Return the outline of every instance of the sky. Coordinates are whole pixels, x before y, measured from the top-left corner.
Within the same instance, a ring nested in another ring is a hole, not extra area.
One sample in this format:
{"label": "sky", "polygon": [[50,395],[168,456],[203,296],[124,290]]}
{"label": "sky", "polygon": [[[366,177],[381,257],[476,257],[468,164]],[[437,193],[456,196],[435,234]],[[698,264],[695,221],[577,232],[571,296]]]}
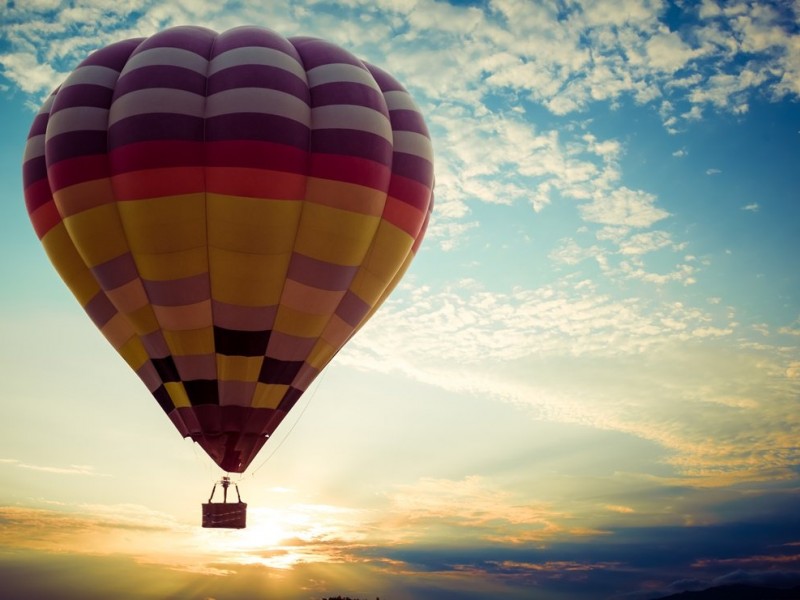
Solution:
{"label": "sky", "polygon": [[[645,600],[726,583],[800,585],[800,201],[800,2],[688,1],[362,0],[253,3],[217,0],[8,0],[0,11],[0,370],[0,579],[11,598],[78,598],[317,599],[331,595],[402,600],[502,598]],[[244,23],[267,27],[281,34],[322,36],[390,72],[409,89],[428,121],[435,151],[436,203],[427,236],[400,287],[314,383],[237,484],[250,509],[246,530],[203,530],[199,512],[220,472],[198,447],[181,438],[141,383],[100,335],[50,266],[25,213],[20,167],[27,131],[41,102],[91,50],[186,23],[222,31]]]}

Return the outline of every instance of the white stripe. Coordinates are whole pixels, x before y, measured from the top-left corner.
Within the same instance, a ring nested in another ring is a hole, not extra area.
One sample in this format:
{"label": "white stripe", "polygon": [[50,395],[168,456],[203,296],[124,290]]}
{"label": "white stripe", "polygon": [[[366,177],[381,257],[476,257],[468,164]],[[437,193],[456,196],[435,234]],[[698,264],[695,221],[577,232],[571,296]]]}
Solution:
{"label": "white stripe", "polygon": [[111,68],[94,65],[88,65],[75,69],[62,84],[62,88],[79,84],[91,84],[113,89],[120,74],[120,73]]}
{"label": "white stripe", "polygon": [[150,113],[165,113],[185,115],[199,117],[203,116],[205,97],[183,90],[168,88],[147,88],[128,93],[116,99],[111,106],[110,116],[108,124],[110,126],[123,119],[131,116]]}
{"label": "white stripe", "polygon": [[294,58],[286,53],[272,48],[256,47],[242,47],[227,51],[210,60],[208,74],[209,76],[228,68],[244,65],[263,65],[276,67],[292,73],[306,82],[306,74],[302,65]]}
{"label": "white stripe", "polygon": [[122,76],[139,68],[150,66],[175,66],[184,68],[205,75],[208,67],[208,59],[189,51],[177,48],[160,47],[147,50],[134,55],[129,59],[122,71]]}
{"label": "white stripe", "polygon": [[28,139],[26,145],[24,153],[23,162],[45,155],[45,134],[39,134]]}
{"label": "white stripe", "polygon": [[329,105],[311,109],[312,117],[312,129],[348,129],[369,132],[382,137],[392,143],[392,132],[389,120],[382,114],[370,108],[354,105]]}
{"label": "white stripe", "polygon": [[54,93],[49,95],[39,110],[36,116],[43,114],[48,114],[50,111],[55,100],[56,94]]}
{"label": "white stripe", "polygon": [[108,122],[108,109],[93,107],[78,106],[64,109],[57,112],[51,115],[48,121],[46,132],[46,140],[50,140],[54,136],[64,133],[76,131],[102,131],[106,130]]}
{"label": "white stripe", "polygon": [[419,109],[408,92],[404,91],[389,91],[384,93],[384,96],[389,110],[410,110],[416,112],[420,112]]}
{"label": "white stripe", "polygon": [[256,113],[276,115],[289,118],[309,126],[310,122],[310,109],[308,105],[297,97],[280,91],[261,88],[237,88],[213,94],[207,98],[205,117],[212,117],[225,114],[240,113]]}
{"label": "white stripe", "polygon": [[394,131],[394,151],[417,156],[425,159],[432,163],[433,161],[433,148],[430,139],[425,136],[415,132],[405,131]]}
{"label": "white stripe", "polygon": [[309,86],[312,87],[328,83],[345,82],[359,83],[380,91],[380,89],[369,71],[363,68],[348,64],[340,63],[333,63],[316,67],[308,71],[308,76]]}

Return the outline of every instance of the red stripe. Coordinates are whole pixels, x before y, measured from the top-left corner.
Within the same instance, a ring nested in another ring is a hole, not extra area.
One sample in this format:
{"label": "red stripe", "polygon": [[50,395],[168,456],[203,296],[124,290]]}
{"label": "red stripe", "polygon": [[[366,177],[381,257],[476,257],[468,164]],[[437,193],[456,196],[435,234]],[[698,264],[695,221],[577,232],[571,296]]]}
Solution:
{"label": "red stripe", "polygon": [[106,154],[98,154],[66,159],[48,166],[48,178],[53,192],[68,186],[87,181],[104,178],[109,176],[108,158]]}
{"label": "red stripe", "polygon": [[145,169],[203,165],[203,142],[172,140],[161,140],[128,144],[113,150],[109,155],[113,175],[132,171],[136,171]]}
{"label": "red stripe", "polygon": [[41,239],[54,227],[58,225],[62,220],[54,201],[43,205],[30,213],[30,218],[37,236]]}
{"label": "red stripe", "polygon": [[248,140],[227,140],[206,143],[206,165],[217,167],[242,167],[266,169],[302,174],[308,170],[308,152],[293,146],[271,142]]}
{"label": "red stripe", "polygon": [[171,168],[153,169],[117,174],[112,177],[112,183],[116,199],[121,201],[156,198],[160,197],[205,192],[203,167],[171,167]]}
{"label": "red stripe", "polygon": [[412,253],[416,254],[421,244],[427,230],[430,221],[431,213],[429,210],[426,215],[424,221],[416,239],[412,247]]}
{"label": "red stripe", "polygon": [[431,189],[417,181],[393,173],[388,194],[393,197],[410,205],[421,211],[426,211],[430,202],[431,196]]}
{"label": "red stripe", "polygon": [[385,165],[367,159],[351,156],[317,153],[312,153],[311,160],[310,176],[358,184],[384,191],[388,189],[390,176],[390,169]]}
{"label": "red stripe", "polygon": [[29,185],[24,191],[26,207],[28,212],[32,213],[40,207],[53,199],[48,180],[45,177]]}
{"label": "red stripe", "polygon": [[109,154],[113,175],[146,169],[188,166],[237,167],[259,168],[297,173],[305,173],[308,168],[308,152],[293,146],[271,142],[252,140],[230,140],[205,142],[180,140],[154,140],[123,145]]}
{"label": "red stripe", "polygon": [[425,213],[420,211],[406,203],[390,196],[388,197],[382,218],[396,226],[407,233],[414,238],[416,238],[425,219]]}
{"label": "red stripe", "polygon": [[304,200],[306,185],[306,177],[300,174],[247,168],[223,167],[209,167],[206,171],[206,189],[210,193],[256,198],[294,200]]}

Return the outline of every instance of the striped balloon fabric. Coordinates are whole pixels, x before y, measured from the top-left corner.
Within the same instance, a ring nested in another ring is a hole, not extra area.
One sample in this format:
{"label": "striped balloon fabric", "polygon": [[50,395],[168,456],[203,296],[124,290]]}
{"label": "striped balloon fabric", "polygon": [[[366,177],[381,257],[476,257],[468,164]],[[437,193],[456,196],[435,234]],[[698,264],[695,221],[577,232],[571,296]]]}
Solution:
{"label": "striped balloon fabric", "polygon": [[141,379],[183,436],[194,438],[224,471],[243,472],[310,383],[391,292],[408,267],[425,233],[433,201],[433,151],[423,118],[406,90],[388,74],[334,45],[315,38],[284,38],[267,28],[243,27],[220,33],[197,27],[176,27],[146,38],[122,41],[92,53],[47,100],[32,124],[24,159],[25,198],[31,221],[52,263],[97,327]]}

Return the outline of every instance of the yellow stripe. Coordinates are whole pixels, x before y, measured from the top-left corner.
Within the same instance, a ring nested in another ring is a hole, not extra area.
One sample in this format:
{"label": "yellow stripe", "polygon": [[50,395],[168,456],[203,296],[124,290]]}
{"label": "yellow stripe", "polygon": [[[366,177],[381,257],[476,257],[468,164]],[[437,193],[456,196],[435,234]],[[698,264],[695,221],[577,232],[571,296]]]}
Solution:
{"label": "yellow stripe", "polygon": [[187,407],[191,406],[188,396],[181,382],[165,382],[164,386],[168,393],[175,407]]}
{"label": "yellow stripe", "polygon": [[248,254],[215,248],[209,248],[209,260],[211,275],[211,293],[214,300],[227,303],[253,307],[264,306],[272,306],[278,304],[291,257],[291,253],[269,256],[254,254]]}
{"label": "yellow stripe", "polygon": [[226,195],[208,194],[208,225],[209,245],[228,250],[256,254],[281,254],[291,252],[303,206],[301,202],[247,198]]}
{"label": "yellow stripe", "polygon": [[404,231],[386,221],[382,222],[376,233],[369,253],[365,258],[361,267],[377,274],[385,274],[391,277],[403,263],[415,240]]}
{"label": "yellow stripe", "polygon": [[81,306],[85,306],[98,292],[100,288],[93,275],[87,268],[78,253],[62,222],[53,228],[42,238],[41,242],[50,260],[63,280],[77,299]]}
{"label": "yellow stripe", "polygon": [[323,339],[319,339],[306,362],[313,367],[320,370],[327,365],[339,349],[331,345]]}
{"label": "yellow stripe", "polygon": [[274,330],[290,335],[301,337],[319,337],[321,334],[329,318],[329,315],[313,315],[303,312],[294,310],[285,306],[281,306],[278,311],[274,327]]}
{"label": "yellow stripe", "polygon": [[210,354],[214,354],[214,342],[213,327],[205,327],[203,328],[177,331],[163,330],[163,335],[168,346],[173,355],[180,356]]}
{"label": "yellow stripe", "polygon": [[75,214],[64,219],[64,223],[76,248],[87,265],[93,267],[106,262],[123,254],[128,251],[128,245],[119,220],[116,204],[106,204]]}
{"label": "yellow stripe", "polygon": [[256,382],[258,379],[263,361],[263,357],[251,357],[233,356],[217,355],[217,365],[218,377],[220,380],[233,381]]}
{"label": "yellow stripe", "polygon": [[289,385],[267,384],[258,382],[252,401],[252,406],[256,408],[277,408],[289,388]]}
{"label": "yellow stripe", "polygon": [[205,193],[195,193],[178,196],[167,196],[150,199],[121,202],[117,203],[131,251],[136,255],[140,253],[147,254],[173,253],[206,246]]}
{"label": "yellow stripe", "polygon": [[207,248],[203,247],[193,248],[168,254],[137,253],[134,257],[138,270],[142,278],[150,280],[163,281],[182,278],[206,273],[208,268]]}
{"label": "yellow stripe", "polygon": [[127,319],[131,322],[137,334],[141,336],[148,334],[160,329],[160,326],[153,312],[152,308],[149,304],[133,312],[126,315]]}
{"label": "yellow stripe", "polygon": [[361,263],[374,235],[380,221],[379,217],[367,216],[311,203],[305,203],[295,248],[301,254],[323,261],[345,266],[357,266]]}
{"label": "yellow stripe", "polygon": [[117,350],[128,365],[135,371],[142,367],[149,359],[149,358],[139,337],[133,337]]}

